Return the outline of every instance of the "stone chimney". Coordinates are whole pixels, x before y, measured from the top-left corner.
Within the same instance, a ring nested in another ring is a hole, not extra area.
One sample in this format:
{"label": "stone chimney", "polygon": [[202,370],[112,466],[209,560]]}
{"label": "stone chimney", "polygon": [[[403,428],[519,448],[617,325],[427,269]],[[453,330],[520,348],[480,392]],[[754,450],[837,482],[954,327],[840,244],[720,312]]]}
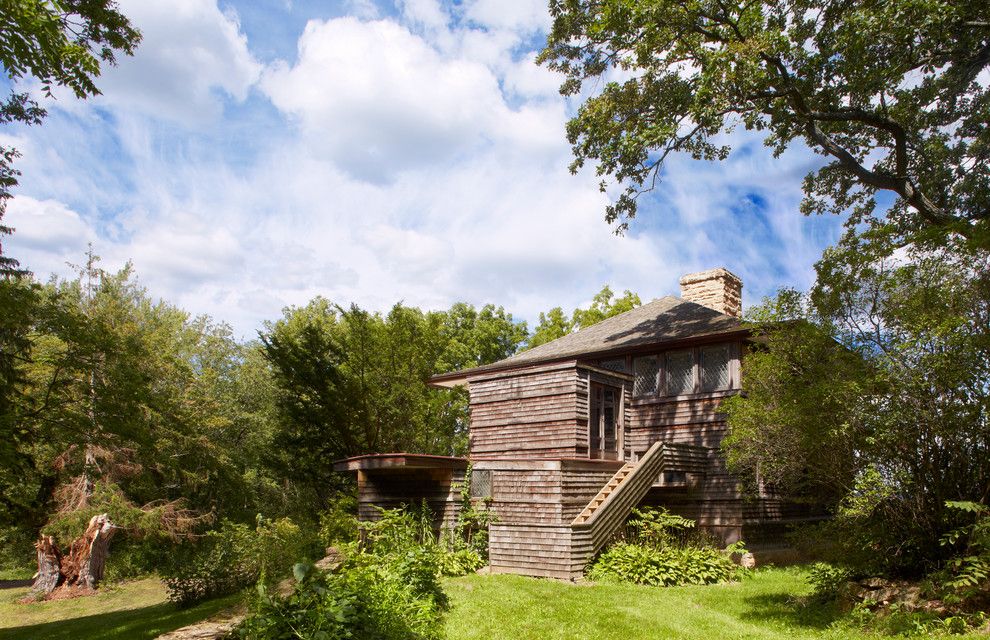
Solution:
{"label": "stone chimney", "polygon": [[742,318],[742,303],[741,299],[742,283],[740,278],[723,267],[685,275],[680,278],[681,298],[707,307],[730,316]]}

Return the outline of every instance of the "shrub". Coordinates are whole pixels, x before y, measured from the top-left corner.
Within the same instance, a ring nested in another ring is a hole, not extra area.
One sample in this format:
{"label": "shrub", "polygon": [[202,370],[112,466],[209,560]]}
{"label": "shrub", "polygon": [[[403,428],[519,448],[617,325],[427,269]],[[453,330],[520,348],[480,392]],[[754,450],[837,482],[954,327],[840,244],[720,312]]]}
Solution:
{"label": "shrub", "polygon": [[262,579],[271,582],[288,573],[293,562],[310,554],[313,544],[293,522],[287,518],[275,521],[266,519],[259,515],[254,530],[246,525],[224,521],[220,529],[207,533],[198,545],[179,554],[173,564],[162,573],[170,601],[181,606],[187,606],[204,599],[235,592]]}
{"label": "shrub", "polygon": [[354,542],[358,539],[359,525],[356,517],[357,509],[357,500],[355,496],[347,494],[342,494],[333,502],[331,507],[319,515],[319,534],[320,542],[325,546]]}
{"label": "shrub", "polygon": [[813,564],[810,570],[808,580],[813,587],[815,599],[826,602],[836,600],[841,594],[842,590],[846,584],[853,576],[849,569],[823,562]]}
{"label": "shrub", "polygon": [[632,510],[633,516],[627,524],[627,528],[633,540],[638,544],[656,549],[685,544],[689,533],[695,528],[695,521],[670,513],[665,507],[646,507]]}
{"label": "shrub", "polygon": [[259,587],[259,596],[254,612],[237,631],[238,637],[254,640],[271,640],[290,637],[323,638],[350,638],[354,640],[427,640],[443,638],[442,615],[447,606],[447,599],[438,580],[438,555],[429,547],[418,546],[401,551],[394,547],[383,553],[368,551],[351,553],[334,574],[325,573],[305,564],[296,565],[294,572],[299,582],[291,595],[284,599],[272,597],[264,586]]}
{"label": "shrub", "polygon": [[599,556],[588,572],[588,577],[593,580],[628,582],[651,586],[668,586],[696,584],[712,584],[729,580],[735,575],[736,567],[727,555],[716,549],[692,547],[669,547],[657,549],[640,545],[621,542],[613,545]]}
{"label": "shrub", "polygon": [[484,547],[487,552],[487,537],[479,536],[481,529],[474,529],[475,536],[469,541],[462,526],[438,533],[433,530],[433,518],[427,506],[423,504],[413,509],[380,509],[381,517],[378,521],[361,523],[365,533],[365,545],[376,555],[401,555],[417,549],[425,549],[435,557],[440,576],[460,576],[475,571],[486,564],[486,559],[477,547],[480,540],[484,540]]}
{"label": "shrub", "polygon": [[952,604],[982,604],[986,601],[990,601],[990,508],[983,504],[966,501],[950,502],[945,503],[949,509],[972,518],[972,522],[963,525],[951,531],[942,538],[941,542],[943,546],[955,548],[956,552],[947,562],[944,569],[930,576],[933,582],[944,591],[943,599]]}
{"label": "shrub", "polygon": [[593,580],[628,582],[652,586],[665,586],[718,583],[735,578],[744,571],[732,562],[731,555],[745,553],[744,545],[739,541],[725,550],[719,549],[712,538],[696,532],[694,521],[676,515],[661,507],[648,507],[641,509],[633,509],[631,518],[627,524],[625,538],[613,544],[595,560],[586,574]]}

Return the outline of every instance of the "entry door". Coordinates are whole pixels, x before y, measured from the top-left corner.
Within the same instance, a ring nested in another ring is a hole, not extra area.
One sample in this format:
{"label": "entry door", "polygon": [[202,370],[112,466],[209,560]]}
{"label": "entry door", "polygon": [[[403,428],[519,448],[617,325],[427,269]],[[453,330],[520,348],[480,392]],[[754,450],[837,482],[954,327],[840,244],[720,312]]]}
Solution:
{"label": "entry door", "polygon": [[618,459],[619,434],[618,429],[621,397],[619,388],[591,382],[590,389],[589,443],[589,457],[597,459]]}

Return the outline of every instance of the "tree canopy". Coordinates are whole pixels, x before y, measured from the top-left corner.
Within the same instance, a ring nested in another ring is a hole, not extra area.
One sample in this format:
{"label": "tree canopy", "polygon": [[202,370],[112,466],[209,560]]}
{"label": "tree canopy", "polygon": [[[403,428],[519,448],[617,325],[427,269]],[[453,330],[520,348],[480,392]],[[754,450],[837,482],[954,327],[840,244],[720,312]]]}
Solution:
{"label": "tree canopy", "polygon": [[[985,0],[897,0],[890,2],[803,0],[688,0],[551,0],[553,27],[539,61],[566,75],[561,93],[586,98],[566,130],[574,152],[573,170],[594,161],[604,192],[610,179],[625,189],[606,211],[606,219],[624,228],[636,213],[638,196],[656,186],[668,156],[680,152],[702,160],[724,159],[732,149],[720,135],[738,126],[765,132],[765,142],[778,155],[799,140],[829,161],[805,178],[803,212],[850,213],[849,223],[880,223],[906,241],[960,234],[977,247],[990,248],[990,88],[981,74],[990,66],[990,4]],[[875,197],[884,190],[897,197],[889,210],[878,215]]]}
{"label": "tree canopy", "polygon": [[946,506],[949,501],[986,502],[990,494],[990,285],[988,257],[985,253],[960,255],[958,251],[913,249],[891,258],[887,249],[852,235],[830,250],[818,267],[818,283],[807,297],[789,291],[749,314],[760,328],[762,347],[750,353],[744,363],[743,394],[725,402],[730,432],[725,441],[731,469],[750,479],[758,477],[778,489],[828,499],[836,516],[829,538],[839,547],[841,561],[868,572],[917,572],[934,569],[954,549],[941,543],[942,536],[959,524],[958,515]]}
{"label": "tree canopy", "polygon": [[624,291],[622,296],[616,296],[609,286],[605,285],[593,298],[591,305],[587,309],[575,308],[569,319],[560,306],[539,314],[539,321],[527,343],[528,349],[557,339],[577,330],[591,326],[605,319],[633,309],[642,304],[638,295],[628,290]]}

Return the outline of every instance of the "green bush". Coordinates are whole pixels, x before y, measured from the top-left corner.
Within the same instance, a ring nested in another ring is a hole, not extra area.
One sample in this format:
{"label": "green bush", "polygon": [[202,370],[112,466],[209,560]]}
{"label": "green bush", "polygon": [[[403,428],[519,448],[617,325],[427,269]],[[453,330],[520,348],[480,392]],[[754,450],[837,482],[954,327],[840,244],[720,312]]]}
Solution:
{"label": "green bush", "polygon": [[443,638],[442,617],[448,603],[439,581],[439,556],[434,547],[416,545],[405,548],[381,544],[375,552],[370,549],[349,554],[335,573],[325,573],[305,564],[296,565],[294,572],[298,582],[292,594],[284,599],[271,596],[264,586],[259,587],[259,597],[253,613],[237,631],[238,637],[253,640],[271,640],[293,637],[318,638],[350,638],[354,640],[427,640]]}
{"label": "green bush", "polygon": [[853,576],[849,569],[824,562],[819,562],[812,565],[808,579],[814,590],[814,597],[818,600],[826,602],[833,601],[840,595],[843,588]]}
{"label": "green bush", "polygon": [[33,545],[36,538],[34,533],[26,527],[4,526],[0,528],[0,579],[19,579],[30,578],[36,569],[36,554]]}
{"label": "green bush", "polygon": [[461,526],[438,533],[433,530],[433,517],[425,504],[413,509],[380,509],[381,517],[378,521],[360,523],[365,533],[365,545],[377,555],[404,554],[413,550],[424,549],[435,557],[440,575],[449,576],[460,576],[475,571],[486,564],[486,559],[477,547],[481,539],[487,548],[487,538],[479,535],[480,529],[474,529],[475,535],[470,542]]}
{"label": "green bush", "polygon": [[710,584],[727,581],[735,577],[736,567],[727,555],[717,549],[690,547],[669,547],[657,549],[630,543],[617,543],[600,555],[587,573],[591,580],[627,582],[651,586],[664,586]]}
{"label": "green bush", "polygon": [[330,508],[319,515],[319,534],[320,542],[325,546],[337,545],[356,541],[359,533],[359,525],[356,518],[357,510],[357,498],[352,495],[340,495],[332,504]]}
{"label": "green bush", "polygon": [[270,583],[288,574],[293,562],[311,555],[314,544],[291,519],[267,520],[259,515],[254,530],[246,525],[224,521],[219,529],[207,533],[195,547],[177,554],[174,562],[162,572],[169,599],[178,606],[187,606],[202,600],[235,592],[262,579]]}
{"label": "green bush", "polygon": [[647,507],[643,509],[634,509],[628,523],[625,538],[613,544],[595,560],[586,574],[593,580],[627,582],[652,586],[666,586],[716,583],[736,578],[742,570],[731,561],[732,553],[745,553],[742,543],[736,543],[726,550],[717,549],[712,539],[696,532],[694,521],[673,514],[664,508]]}

